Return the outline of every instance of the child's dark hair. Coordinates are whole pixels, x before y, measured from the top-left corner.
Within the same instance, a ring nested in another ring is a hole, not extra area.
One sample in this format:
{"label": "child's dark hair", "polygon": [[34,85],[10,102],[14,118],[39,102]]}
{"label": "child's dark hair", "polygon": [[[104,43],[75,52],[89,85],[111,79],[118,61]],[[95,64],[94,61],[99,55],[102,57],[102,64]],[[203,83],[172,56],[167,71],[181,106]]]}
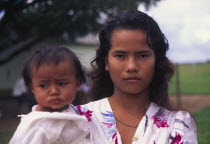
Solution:
{"label": "child's dark hair", "polygon": [[128,10],[120,13],[119,15],[107,22],[100,32],[99,35],[100,45],[96,53],[96,57],[91,63],[92,67],[96,63],[96,68],[90,75],[94,81],[92,88],[92,96],[95,101],[102,98],[111,96],[114,91],[114,86],[109,74],[105,69],[105,61],[108,55],[109,51],[111,47],[111,36],[114,30],[120,29],[143,30],[146,34],[148,46],[155,51],[155,70],[153,79],[149,87],[150,91],[149,99],[159,105],[170,109],[170,105],[168,95],[168,82],[174,73],[174,65],[170,62],[166,56],[166,53],[169,47],[167,39],[161,31],[158,25],[151,17],[144,13],[137,10]]}
{"label": "child's dark hair", "polygon": [[81,84],[85,82],[85,75],[80,62],[77,56],[69,49],[65,47],[59,46],[52,46],[50,47],[46,47],[35,51],[27,60],[23,69],[22,74],[27,88],[31,93],[31,81],[32,83],[31,74],[31,69],[33,68],[37,69],[44,64],[53,64],[57,65],[58,64],[62,61],[67,60],[72,61],[75,68],[76,74],[77,79],[79,79]]}

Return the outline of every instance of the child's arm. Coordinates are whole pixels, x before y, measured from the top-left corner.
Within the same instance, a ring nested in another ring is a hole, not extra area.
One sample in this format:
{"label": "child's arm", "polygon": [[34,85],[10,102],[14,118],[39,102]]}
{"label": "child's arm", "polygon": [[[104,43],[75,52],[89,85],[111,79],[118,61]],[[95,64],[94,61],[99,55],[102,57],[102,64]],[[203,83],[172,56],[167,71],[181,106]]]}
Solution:
{"label": "child's arm", "polygon": [[50,141],[45,131],[41,128],[33,128],[23,135],[20,135],[21,131],[19,134],[19,131],[16,131],[14,135],[10,141],[9,144],[18,144],[16,143],[21,144],[45,144],[50,143]]}
{"label": "child's arm", "polygon": [[[22,118],[20,123],[12,138],[9,143],[10,144],[41,144],[54,143],[54,142],[59,140],[59,137],[63,128],[64,128],[65,124],[66,123],[61,120],[57,120],[50,118],[35,118],[35,116],[34,114],[30,114],[30,117],[34,116],[34,119],[30,119],[27,117]],[[45,114],[47,113],[38,113],[40,115]]]}

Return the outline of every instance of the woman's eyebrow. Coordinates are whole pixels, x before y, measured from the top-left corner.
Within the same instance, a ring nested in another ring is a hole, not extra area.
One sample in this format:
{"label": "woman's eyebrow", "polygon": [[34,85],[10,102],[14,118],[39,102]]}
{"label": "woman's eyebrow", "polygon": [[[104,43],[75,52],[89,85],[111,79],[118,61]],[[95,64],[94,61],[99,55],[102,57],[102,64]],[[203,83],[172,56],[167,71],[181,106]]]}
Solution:
{"label": "woman's eyebrow", "polygon": [[113,51],[113,53],[128,53],[126,51],[120,50],[117,50]]}
{"label": "woman's eyebrow", "polygon": [[[142,51],[137,51],[134,53],[141,54],[149,54],[153,52],[150,50],[140,50]],[[115,50],[117,51],[113,51],[113,53],[118,53],[125,54],[129,52],[122,50],[121,50]]]}
{"label": "woman's eyebrow", "polygon": [[141,50],[143,51],[138,51],[135,53],[140,54],[149,54],[153,52],[150,50]]}

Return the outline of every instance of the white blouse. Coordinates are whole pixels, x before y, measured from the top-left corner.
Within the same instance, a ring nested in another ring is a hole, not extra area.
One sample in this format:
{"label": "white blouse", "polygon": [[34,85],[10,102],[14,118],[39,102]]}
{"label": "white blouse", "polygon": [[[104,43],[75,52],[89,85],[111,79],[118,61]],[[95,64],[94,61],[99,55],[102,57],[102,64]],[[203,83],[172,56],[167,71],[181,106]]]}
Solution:
{"label": "white blouse", "polygon": [[[190,114],[185,111],[170,111],[164,108],[158,106],[154,103],[151,103],[145,115],[140,122],[133,138],[132,144],[197,144],[197,140],[196,127],[194,120]],[[75,107],[78,113],[87,117],[91,122],[92,120],[99,130],[101,128],[104,133],[107,140],[107,144],[122,144],[121,138],[116,126],[116,123],[114,115],[108,100],[108,97],[100,100],[83,105]]]}

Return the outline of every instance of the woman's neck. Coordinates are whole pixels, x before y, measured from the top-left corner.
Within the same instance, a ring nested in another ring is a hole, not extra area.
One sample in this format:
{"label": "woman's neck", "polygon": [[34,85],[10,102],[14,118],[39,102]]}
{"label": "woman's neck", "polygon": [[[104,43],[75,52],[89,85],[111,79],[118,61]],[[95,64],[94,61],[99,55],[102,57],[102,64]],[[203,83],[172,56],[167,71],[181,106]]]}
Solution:
{"label": "woman's neck", "polygon": [[146,91],[142,93],[134,95],[126,94],[120,92],[116,92],[116,90],[114,93],[109,99],[110,104],[114,112],[115,111],[121,111],[125,113],[128,113],[134,115],[142,114],[144,115],[149,106],[150,102],[149,101],[149,92]]}

